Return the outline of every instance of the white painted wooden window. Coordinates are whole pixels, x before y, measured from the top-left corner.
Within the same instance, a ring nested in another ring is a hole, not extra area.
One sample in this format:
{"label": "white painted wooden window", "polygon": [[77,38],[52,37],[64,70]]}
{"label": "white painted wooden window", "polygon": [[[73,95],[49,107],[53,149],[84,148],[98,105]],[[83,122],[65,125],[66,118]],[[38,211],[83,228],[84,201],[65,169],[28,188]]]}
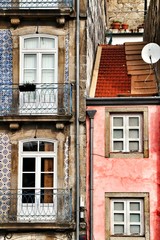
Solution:
{"label": "white painted wooden window", "polygon": [[111,114],[111,152],[142,152],[142,114],[136,114]]}
{"label": "white painted wooden window", "polygon": [[42,139],[37,140],[33,139],[33,140],[24,141],[20,142],[19,151],[19,163],[18,194],[18,216],[19,220],[40,221],[48,220],[54,217],[56,213],[56,199],[57,177],[57,141],[49,141]]}
{"label": "white painted wooden window", "polygon": [[31,35],[20,37],[20,85],[27,83],[34,83],[36,86],[36,92],[26,92],[20,93],[20,113],[23,114],[54,114],[57,112],[58,98],[58,84],[57,86],[58,78],[58,40],[56,36],[53,36],[41,34],[35,34]]}
{"label": "white painted wooden window", "polygon": [[111,235],[121,235],[142,236],[144,233],[144,212],[143,199],[111,199]]}
{"label": "white painted wooden window", "polygon": [[29,82],[36,83],[57,83],[58,61],[57,62],[58,54],[58,41],[56,36],[45,35],[37,34],[33,34],[35,35],[30,35],[24,36],[20,38],[20,62],[21,66],[20,71],[20,82],[23,83]]}

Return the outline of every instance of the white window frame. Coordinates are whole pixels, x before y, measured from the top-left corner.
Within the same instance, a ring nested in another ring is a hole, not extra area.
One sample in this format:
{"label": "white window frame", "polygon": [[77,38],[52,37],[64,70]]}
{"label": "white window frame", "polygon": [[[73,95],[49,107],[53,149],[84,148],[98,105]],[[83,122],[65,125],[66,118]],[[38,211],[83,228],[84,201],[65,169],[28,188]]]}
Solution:
{"label": "white window frame", "polygon": [[[41,83],[41,66],[42,54],[54,54],[55,56],[55,81],[53,82],[57,83],[58,75],[58,37],[45,34],[34,34],[30,35],[20,36],[20,83],[24,83],[23,81],[24,57],[25,54],[36,54],[37,56],[37,65],[36,70],[37,68],[36,74],[36,78],[33,83]],[[38,38],[39,44],[41,38],[50,38],[55,40],[55,48],[48,49],[44,48],[30,49],[25,49],[24,47],[24,43],[25,39],[29,39],[30,38]]]}
{"label": "white window frame", "polygon": [[[123,113],[119,113],[115,114],[111,114],[111,152],[142,152],[142,114],[140,113],[131,114],[127,113],[121,114]],[[139,122],[139,125],[137,126],[129,126],[129,118],[132,118],[130,117],[134,117],[138,118]],[[131,142],[134,141],[138,142],[138,151],[131,151],[129,148],[129,143]],[[118,117],[117,118],[119,117],[123,119],[123,125],[121,126],[114,126],[113,123],[114,118]],[[130,138],[129,135],[129,131],[133,129],[133,130],[137,130],[139,134],[139,138]],[[114,133],[113,135],[114,130],[120,130],[124,133],[123,134],[122,138],[114,138]],[[123,148],[122,150],[118,150],[114,149],[114,143],[117,142],[122,142]]]}
{"label": "white window frame", "polygon": [[[106,192],[105,195],[105,240],[149,240],[150,238],[150,222],[149,215],[150,217],[149,198],[149,193],[147,192]],[[113,223],[114,225],[113,218],[113,201],[118,201],[122,202],[127,200],[129,201],[131,200],[140,201],[141,203],[141,209],[142,213],[141,218],[141,235],[135,234],[130,235],[124,234],[126,235],[118,234],[114,234],[113,229]]]}
{"label": "white window frame", "polygon": [[[144,106],[133,107],[131,106],[128,107],[124,106],[120,106],[122,107],[106,107],[105,110],[105,115],[106,119],[105,126],[105,157],[108,158],[148,158],[149,156],[149,141],[148,122],[148,107]],[[121,115],[125,114],[132,115],[137,114],[137,115],[141,114],[141,118],[142,126],[140,136],[141,134],[141,140],[140,138],[141,143],[141,147],[139,152],[131,151],[132,152],[118,151],[112,151],[112,127],[111,118],[112,114],[117,114]]]}
{"label": "white window frame", "polygon": [[[116,198],[118,199],[111,199],[111,235],[116,235],[114,231],[114,226],[116,226],[120,225],[124,227],[124,233],[121,235],[126,235],[131,236],[129,235],[143,236],[144,234],[144,211],[143,200],[141,199],[134,199],[130,198],[124,199],[120,199]],[[141,215],[140,216],[140,222],[138,223],[132,223],[130,220],[130,214],[132,213]],[[140,204],[140,208],[139,212],[138,210],[133,212],[134,211],[131,211],[129,206],[131,202],[139,203]],[[139,226],[140,228],[140,233],[138,234],[132,234],[130,231],[130,225]],[[123,214],[124,218],[124,221],[120,222],[118,221],[114,221],[114,214]],[[124,205],[124,209],[122,210],[115,210],[114,207],[114,203],[119,203],[117,202],[125,204]]]}
{"label": "white window frame", "polygon": [[[41,189],[40,184],[40,172],[41,174],[40,167],[41,161],[39,161],[42,157],[54,158],[54,165],[53,169],[54,169],[53,190],[56,194],[57,188],[57,142],[56,140],[54,141],[50,139],[45,139],[35,138],[33,139],[26,139],[19,142],[19,158],[18,179],[18,197],[17,202],[18,202],[17,206],[18,220],[21,221],[27,221],[27,217],[25,215],[23,218],[23,212],[25,212],[27,216],[27,210],[29,214],[30,214],[29,205],[28,203],[23,205],[22,200],[22,191],[23,187],[22,186],[23,160],[24,157],[35,157],[36,162],[35,177],[35,183],[39,184],[35,186],[35,192],[36,194],[36,189]],[[40,141],[49,142],[54,144],[54,151],[27,151],[23,151],[23,143],[27,142],[31,142],[29,141],[33,142],[34,141],[39,143]],[[45,221],[56,216],[57,203],[55,197],[54,201],[54,205],[53,203],[46,204],[48,209],[49,207],[55,210],[51,210],[52,215],[47,217],[47,219],[45,216]],[[29,221],[33,221],[34,222],[39,221],[39,216],[33,213],[32,219],[30,215],[29,216]],[[40,215],[40,221],[43,221],[43,219]],[[35,209],[37,209],[37,206],[35,201]],[[45,208],[45,204],[43,204],[44,209]],[[40,202],[38,207],[40,207]],[[46,189],[48,188],[43,188]]]}
{"label": "white window frame", "polygon": [[[20,85],[25,83],[24,78],[24,58],[25,54],[28,55],[32,54],[36,55],[36,66],[34,70],[35,70],[35,79],[31,80],[28,81],[31,83],[36,84],[36,88],[35,92],[20,92],[19,102],[20,108],[19,113],[23,115],[52,115],[57,114],[58,108],[58,85],[57,87],[58,79],[58,37],[45,34],[34,34],[30,35],[22,36],[20,38]],[[53,67],[54,73],[54,75],[53,82],[47,82],[47,79],[42,82],[42,58],[44,54],[49,55],[54,55],[54,58],[55,62]],[[26,39],[31,39],[29,38],[34,39],[34,38],[38,39],[38,46],[42,46],[40,44],[43,39],[43,38],[52,39],[56,42],[53,48],[30,48],[25,49],[24,47],[24,43]]]}

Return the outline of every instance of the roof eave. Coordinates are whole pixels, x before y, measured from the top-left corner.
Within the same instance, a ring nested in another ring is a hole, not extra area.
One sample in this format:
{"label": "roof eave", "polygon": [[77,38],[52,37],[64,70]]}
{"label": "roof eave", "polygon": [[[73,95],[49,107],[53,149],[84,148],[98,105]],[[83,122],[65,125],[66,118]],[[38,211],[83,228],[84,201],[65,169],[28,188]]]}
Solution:
{"label": "roof eave", "polygon": [[160,103],[160,96],[156,96],[152,97],[124,97],[106,98],[87,98],[86,101],[86,105],[89,106],[106,106],[104,105],[111,106],[129,105],[159,105]]}

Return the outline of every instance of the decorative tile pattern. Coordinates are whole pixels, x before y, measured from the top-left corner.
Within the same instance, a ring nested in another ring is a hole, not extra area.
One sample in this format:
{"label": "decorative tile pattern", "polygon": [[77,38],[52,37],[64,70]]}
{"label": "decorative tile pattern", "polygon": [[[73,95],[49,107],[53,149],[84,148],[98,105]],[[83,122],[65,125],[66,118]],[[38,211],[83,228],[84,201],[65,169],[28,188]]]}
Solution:
{"label": "decorative tile pattern", "polygon": [[8,216],[8,212],[10,203],[9,197],[10,199],[10,188],[11,180],[10,182],[11,164],[11,144],[8,135],[6,134],[1,133],[0,136],[0,216],[6,217]]}
{"label": "decorative tile pattern", "polygon": [[65,83],[68,83],[69,81],[69,34],[67,34],[65,40]]}
{"label": "decorative tile pattern", "polygon": [[[2,111],[5,110],[5,112],[10,110],[10,107],[12,103],[12,93],[11,89],[12,81],[12,38],[10,30],[0,30],[0,71],[0,85],[1,91],[0,91],[2,102],[3,103],[0,107]],[[1,84],[3,84],[3,88],[2,90],[2,86]]]}
{"label": "decorative tile pattern", "polygon": [[4,84],[11,84],[12,82],[12,38],[10,30],[0,30],[0,62],[1,66],[0,71],[0,75],[1,83]]}
{"label": "decorative tile pattern", "polygon": [[69,181],[69,138],[67,137],[66,139],[64,153],[64,187],[67,188],[68,188],[69,184],[68,179]]}
{"label": "decorative tile pattern", "polygon": [[[69,34],[67,34],[65,40],[65,83],[69,83]],[[68,108],[67,101],[68,97],[68,93],[69,89],[67,88],[71,87],[67,84],[66,86],[65,84],[64,95],[64,107],[66,110],[66,112]]]}

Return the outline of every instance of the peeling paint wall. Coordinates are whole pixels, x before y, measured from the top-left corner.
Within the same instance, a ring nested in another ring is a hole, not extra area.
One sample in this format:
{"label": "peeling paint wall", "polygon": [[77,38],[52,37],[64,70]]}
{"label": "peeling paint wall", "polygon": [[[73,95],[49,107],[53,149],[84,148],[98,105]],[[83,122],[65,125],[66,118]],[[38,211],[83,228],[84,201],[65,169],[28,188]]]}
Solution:
{"label": "peeling paint wall", "polygon": [[[107,217],[105,214],[105,192],[149,192],[150,198],[150,240],[159,240],[160,232],[159,226],[160,220],[160,184],[160,166],[159,162],[160,156],[160,142],[159,138],[160,130],[160,122],[159,118],[160,112],[160,106],[148,106],[149,124],[149,158],[130,159],[116,158],[105,158],[105,107],[88,107],[88,111],[90,109],[97,110],[94,120],[94,151],[93,149],[94,154],[93,158],[94,170],[93,174],[94,178],[94,196],[93,200],[94,204],[93,208],[94,210],[94,239],[105,239],[105,218]],[[87,123],[87,142],[89,145],[89,123]],[[89,161],[89,153],[88,155],[88,160],[87,165]]]}

